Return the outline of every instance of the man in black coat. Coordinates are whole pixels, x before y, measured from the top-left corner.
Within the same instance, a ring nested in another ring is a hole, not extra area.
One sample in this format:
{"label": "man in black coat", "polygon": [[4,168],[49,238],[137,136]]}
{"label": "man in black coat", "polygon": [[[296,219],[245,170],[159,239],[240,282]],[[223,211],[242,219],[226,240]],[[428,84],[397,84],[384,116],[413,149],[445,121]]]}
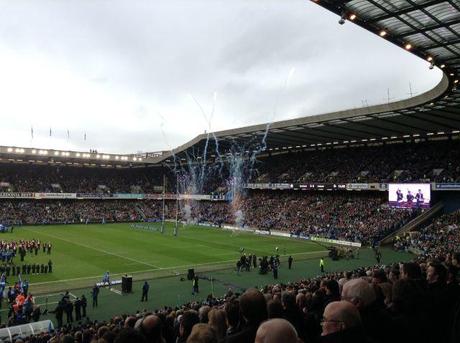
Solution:
{"label": "man in black coat", "polygon": [[82,316],[84,317],[88,316],[86,314],[87,300],[84,294],[83,296],[82,294],[81,299],[81,304],[82,312]]}
{"label": "man in black coat", "polygon": [[289,256],[288,261],[288,266],[289,270],[290,270],[292,266],[293,260],[292,256]]}
{"label": "man in black coat", "polygon": [[74,303],[75,311],[75,317],[76,321],[80,321],[82,317],[81,314],[81,307],[82,303],[80,299],[77,297]]}

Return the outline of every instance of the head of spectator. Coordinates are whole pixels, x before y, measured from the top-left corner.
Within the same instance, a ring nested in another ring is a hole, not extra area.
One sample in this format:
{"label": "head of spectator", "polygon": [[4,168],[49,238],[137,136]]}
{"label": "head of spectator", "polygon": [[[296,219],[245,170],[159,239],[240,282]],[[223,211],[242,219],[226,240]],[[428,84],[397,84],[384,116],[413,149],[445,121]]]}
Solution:
{"label": "head of spectator", "polygon": [[209,326],[211,326],[215,331],[219,340],[222,340],[226,335],[227,328],[225,311],[222,309],[214,308],[210,310],[208,315],[209,317]]}
{"label": "head of spectator", "polygon": [[407,263],[403,263],[400,267],[400,275],[401,279],[407,279],[418,280],[422,279],[422,272],[419,264],[418,264],[414,262],[405,262]]}
{"label": "head of spectator", "polygon": [[284,309],[288,311],[296,309],[296,297],[294,293],[292,292],[284,292],[282,295],[282,304]]}
{"label": "head of spectator", "polygon": [[126,318],[124,323],[124,327],[127,328],[127,327],[134,328],[135,324],[136,324],[137,318],[134,316],[129,316],[127,317]]}
{"label": "head of spectator", "polygon": [[382,269],[377,269],[373,271],[372,278],[372,282],[375,284],[379,284],[383,283],[388,282],[388,280],[385,271]]}
{"label": "head of spectator", "polygon": [[360,315],[358,309],[349,302],[345,301],[338,301],[336,302],[332,302],[327,305],[324,311],[322,323],[322,336],[326,336],[339,333],[355,328],[361,327],[361,320]]}
{"label": "head of spectator", "polygon": [[398,279],[399,281],[400,276],[400,272],[399,268],[392,268],[389,274],[389,278],[392,283],[395,283]]}
{"label": "head of spectator", "polygon": [[200,323],[208,323],[208,314],[211,309],[211,307],[207,305],[203,305],[205,306],[201,306],[198,311]]}
{"label": "head of spectator", "polygon": [[262,323],[259,327],[256,334],[255,343],[275,343],[279,342],[288,343],[296,343],[300,342],[296,331],[294,327],[287,320],[279,318],[274,318],[276,319],[271,319]]}
{"label": "head of spectator", "polygon": [[296,304],[299,309],[302,310],[306,307],[307,303],[307,299],[305,294],[300,292],[296,295]]}
{"label": "head of spectator", "polygon": [[446,269],[442,264],[438,263],[432,263],[428,266],[427,271],[427,280],[428,284],[441,283],[445,283],[447,275],[447,273]]}
{"label": "head of spectator", "polygon": [[267,303],[268,317],[269,319],[278,318],[283,318],[283,307],[280,301],[276,300],[269,300]]}
{"label": "head of spectator", "polygon": [[254,288],[252,288],[247,290],[241,295],[240,300],[240,305],[241,313],[244,319],[249,326],[258,326],[262,322],[268,318],[267,307],[265,298],[261,292]]}
{"label": "head of spectator", "polygon": [[348,281],[344,286],[342,292],[342,299],[350,302],[356,306],[360,311],[373,303],[376,299],[375,291],[368,282],[363,279],[359,278]]}
{"label": "head of spectator", "polygon": [[216,343],[219,341],[217,335],[216,331],[210,325],[202,323],[197,323],[193,328],[187,340],[185,341],[188,343]]}
{"label": "head of spectator", "polygon": [[227,327],[228,327],[227,332],[228,335],[233,334],[237,332],[239,327],[240,317],[240,310],[239,301],[235,300],[229,300],[225,305],[224,309],[226,313]]}
{"label": "head of spectator", "polygon": [[136,321],[135,327],[145,338],[147,342],[152,343],[160,343],[164,341],[162,334],[162,322],[160,318],[156,315],[148,315]]}
{"label": "head of spectator", "polygon": [[326,295],[330,298],[340,300],[340,290],[338,282],[336,280],[330,279],[332,280],[327,280],[325,283],[325,287]]}
{"label": "head of spectator", "polygon": [[189,336],[192,330],[193,326],[199,323],[199,316],[197,312],[193,310],[189,310],[184,312],[180,319],[179,335],[180,341],[185,342]]}

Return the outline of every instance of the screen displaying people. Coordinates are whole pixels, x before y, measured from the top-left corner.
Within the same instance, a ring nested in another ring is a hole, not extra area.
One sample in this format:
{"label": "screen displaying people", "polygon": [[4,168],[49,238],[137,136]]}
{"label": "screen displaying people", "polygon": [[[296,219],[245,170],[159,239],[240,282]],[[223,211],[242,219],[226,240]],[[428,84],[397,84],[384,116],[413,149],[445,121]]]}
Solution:
{"label": "screen displaying people", "polygon": [[430,206],[431,188],[431,184],[389,184],[389,202],[390,206],[401,208],[427,208]]}

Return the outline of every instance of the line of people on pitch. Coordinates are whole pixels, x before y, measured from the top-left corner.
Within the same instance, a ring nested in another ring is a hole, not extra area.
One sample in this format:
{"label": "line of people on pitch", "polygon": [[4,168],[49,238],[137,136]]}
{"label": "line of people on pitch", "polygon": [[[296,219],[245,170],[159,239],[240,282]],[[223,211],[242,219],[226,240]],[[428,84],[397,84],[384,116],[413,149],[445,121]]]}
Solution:
{"label": "line of people on pitch", "polygon": [[32,275],[52,273],[53,271],[53,263],[50,259],[47,264],[42,263],[42,264],[35,263],[31,264],[15,265],[4,264],[6,265],[0,265],[0,275],[5,275],[6,277],[20,275]]}
{"label": "line of people on pitch", "polygon": [[[64,314],[66,315],[66,321],[68,325],[74,322],[74,320],[78,322],[87,317],[86,309],[87,307],[87,300],[84,294],[80,298],[76,297],[74,301],[71,300],[69,291],[66,291],[58,303],[55,309],[49,312],[55,314],[56,321],[58,327],[62,327],[63,324]],[[75,318],[74,314],[75,311]]]}
{"label": "line of people on pitch", "polygon": [[251,254],[247,255],[243,252],[243,248],[239,249],[242,253],[239,260],[238,259],[236,266],[238,275],[242,270],[250,271],[252,264],[254,268],[257,268],[257,258],[255,254]]}
{"label": "line of people on pitch", "polygon": [[[261,274],[266,274],[270,271],[274,272],[273,273],[274,279],[278,279],[278,270],[280,266],[280,256],[278,255],[267,257],[269,256],[264,256],[257,260],[257,256],[255,254],[251,254],[247,255],[243,253],[238,261],[236,266],[238,275],[242,270],[250,271],[251,266],[256,269],[258,265],[260,275]],[[288,257],[288,264],[290,270],[292,265],[293,260],[292,256]]]}

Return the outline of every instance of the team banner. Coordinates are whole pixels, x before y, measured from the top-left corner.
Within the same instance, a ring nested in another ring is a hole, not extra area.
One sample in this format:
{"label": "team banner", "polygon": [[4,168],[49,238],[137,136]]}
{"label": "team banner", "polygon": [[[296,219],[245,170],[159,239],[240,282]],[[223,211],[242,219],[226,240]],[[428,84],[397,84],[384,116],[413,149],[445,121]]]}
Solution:
{"label": "team banner", "polygon": [[349,190],[366,190],[370,189],[370,185],[366,183],[350,183],[345,187]]}
{"label": "team banner", "polygon": [[339,240],[330,239],[326,238],[311,236],[309,240],[321,243],[333,244],[346,246],[353,247],[361,247],[361,243],[357,242],[354,242]]}
{"label": "team banner", "polygon": [[34,193],[30,192],[0,192],[0,198],[11,198],[9,199],[16,198],[24,198],[29,199],[34,198]]}
{"label": "team banner", "polygon": [[35,199],[75,199],[77,194],[75,193],[34,193],[35,195]]}
{"label": "team banner", "polygon": [[79,199],[110,199],[112,198],[112,194],[100,193],[77,193],[76,198]]}
{"label": "team banner", "polygon": [[434,190],[447,191],[459,191],[460,189],[460,183],[435,183],[434,186]]}
{"label": "team banner", "polygon": [[132,193],[115,193],[111,196],[114,198],[119,199],[144,199],[144,194]]}

